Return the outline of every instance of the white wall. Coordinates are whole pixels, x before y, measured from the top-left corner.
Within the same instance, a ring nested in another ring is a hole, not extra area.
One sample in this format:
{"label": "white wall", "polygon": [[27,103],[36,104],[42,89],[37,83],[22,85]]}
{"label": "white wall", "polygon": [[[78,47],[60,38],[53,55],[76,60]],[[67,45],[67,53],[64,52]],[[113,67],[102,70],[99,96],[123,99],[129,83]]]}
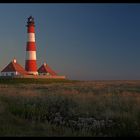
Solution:
{"label": "white wall", "polygon": [[49,73],[39,73],[39,75],[45,75],[49,76],[51,74]]}
{"label": "white wall", "polygon": [[18,75],[20,74],[16,71],[17,72],[1,72],[1,76],[13,76]]}

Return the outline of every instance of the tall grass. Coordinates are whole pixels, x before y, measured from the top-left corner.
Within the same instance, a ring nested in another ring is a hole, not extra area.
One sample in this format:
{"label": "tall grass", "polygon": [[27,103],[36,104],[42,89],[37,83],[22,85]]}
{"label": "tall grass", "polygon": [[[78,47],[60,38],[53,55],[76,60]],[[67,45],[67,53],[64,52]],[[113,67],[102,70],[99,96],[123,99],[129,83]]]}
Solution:
{"label": "tall grass", "polygon": [[33,136],[103,136],[101,137],[110,136],[140,136],[140,82],[138,81],[96,81],[92,82],[63,83],[39,84],[34,84],[4,85],[0,85],[0,102],[1,106],[0,111],[0,123],[2,124],[0,127],[0,135]]}
{"label": "tall grass", "polygon": [[43,84],[58,83],[67,83],[76,82],[79,80],[75,80],[61,79],[45,79],[31,78],[12,78],[10,77],[6,78],[2,78],[1,76],[0,80],[0,84],[17,84],[21,83],[26,84]]}

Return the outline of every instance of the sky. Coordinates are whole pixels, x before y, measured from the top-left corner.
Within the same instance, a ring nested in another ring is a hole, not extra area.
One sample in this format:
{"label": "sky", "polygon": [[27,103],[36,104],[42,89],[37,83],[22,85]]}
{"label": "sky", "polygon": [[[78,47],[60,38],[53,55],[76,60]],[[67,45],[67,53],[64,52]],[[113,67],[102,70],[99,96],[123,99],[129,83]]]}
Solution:
{"label": "sky", "polygon": [[16,57],[18,63],[25,67],[27,34],[27,19],[31,14],[34,18],[35,22],[35,26],[37,53],[37,63],[39,67],[45,62],[55,71],[60,75],[66,75],[69,79],[78,80],[140,80],[140,4],[122,3],[123,4],[95,3],[75,3],[71,4],[63,3],[26,3],[19,4],[17,3],[1,4],[0,5],[0,70],[1,70]]}

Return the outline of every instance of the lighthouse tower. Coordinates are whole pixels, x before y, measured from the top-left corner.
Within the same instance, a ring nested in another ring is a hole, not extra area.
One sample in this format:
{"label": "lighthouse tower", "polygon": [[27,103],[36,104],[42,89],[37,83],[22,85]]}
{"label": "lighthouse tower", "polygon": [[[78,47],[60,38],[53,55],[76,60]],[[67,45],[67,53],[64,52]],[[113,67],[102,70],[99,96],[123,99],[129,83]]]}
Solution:
{"label": "lighthouse tower", "polygon": [[28,19],[27,24],[27,31],[28,37],[26,49],[26,55],[25,70],[29,73],[27,74],[38,75],[37,67],[36,56],[36,50],[35,35],[35,28],[34,19],[31,15]]}

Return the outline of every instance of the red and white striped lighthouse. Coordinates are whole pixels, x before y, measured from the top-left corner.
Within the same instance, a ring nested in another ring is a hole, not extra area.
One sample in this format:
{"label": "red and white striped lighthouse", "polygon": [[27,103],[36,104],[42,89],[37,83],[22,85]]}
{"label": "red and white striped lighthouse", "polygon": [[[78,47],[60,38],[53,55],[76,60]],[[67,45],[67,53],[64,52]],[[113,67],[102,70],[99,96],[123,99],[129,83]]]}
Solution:
{"label": "red and white striped lighthouse", "polygon": [[36,50],[35,35],[35,30],[34,19],[31,15],[28,19],[27,24],[27,31],[28,37],[26,49],[26,56],[25,69],[29,74],[38,75],[37,67],[36,56]]}

